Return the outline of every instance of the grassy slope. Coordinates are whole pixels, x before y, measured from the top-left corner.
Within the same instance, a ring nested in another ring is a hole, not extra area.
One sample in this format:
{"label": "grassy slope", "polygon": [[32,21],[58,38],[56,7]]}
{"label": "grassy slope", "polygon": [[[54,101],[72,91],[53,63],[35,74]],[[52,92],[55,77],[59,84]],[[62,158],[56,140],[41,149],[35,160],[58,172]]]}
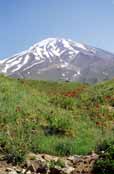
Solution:
{"label": "grassy slope", "polygon": [[0,151],[5,154],[13,154],[16,158],[20,157],[23,158],[24,154],[30,151],[35,152],[42,152],[60,155],[79,154],[86,154],[95,149],[96,145],[106,139],[113,137],[114,127],[114,80],[96,85],[97,86],[89,86],[76,83],[63,83],[36,81],[28,81],[12,79],[0,76]]}

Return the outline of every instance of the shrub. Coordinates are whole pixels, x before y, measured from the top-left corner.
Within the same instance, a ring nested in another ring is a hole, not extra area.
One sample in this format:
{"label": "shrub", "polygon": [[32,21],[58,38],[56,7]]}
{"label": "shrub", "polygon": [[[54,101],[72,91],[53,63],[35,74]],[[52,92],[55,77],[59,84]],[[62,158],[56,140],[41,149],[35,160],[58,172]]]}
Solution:
{"label": "shrub", "polygon": [[55,134],[62,135],[72,136],[74,135],[73,128],[73,121],[71,116],[69,120],[69,116],[68,114],[64,115],[61,114],[63,113],[59,113],[57,114],[52,114],[52,115],[48,117],[48,122],[47,133],[51,135],[55,135],[53,134],[57,135]]}
{"label": "shrub", "polygon": [[56,146],[56,150],[58,153],[59,154],[64,155],[68,155],[66,156],[71,155],[74,153],[74,147],[73,142],[69,140],[70,141],[67,141],[63,143],[62,142],[60,143]]}
{"label": "shrub", "polygon": [[110,141],[108,142],[104,141],[104,143],[97,148],[98,153],[100,153],[100,157],[99,158],[96,162],[94,166],[94,172],[98,174],[110,174],[108,173],[113,174],[114,172],[114,141]]}
{"label": "shrub", "polygon": [[49,167],[52,168],[56,166],[63,168],[65,167],[65,162],[63,160],[59,159],[56,161],[50,161],[49,163]]}
{"label": "shrub", "polygon": [[75,100],[72,98],[67,97],[63,96],[55,96],[50,99],[50,103],[51,103],[64,109],[69,110],[73,110],[73,109],[75,106]]}

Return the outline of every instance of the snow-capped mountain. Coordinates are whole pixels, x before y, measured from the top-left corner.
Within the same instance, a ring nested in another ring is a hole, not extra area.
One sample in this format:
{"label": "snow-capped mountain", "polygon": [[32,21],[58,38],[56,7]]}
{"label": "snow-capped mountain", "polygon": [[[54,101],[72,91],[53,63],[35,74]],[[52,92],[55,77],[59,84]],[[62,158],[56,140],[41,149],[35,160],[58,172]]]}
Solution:
{"label": "snow-capped mountain", "polygon": [[78,81],[90,83],[93,83],[104,80],[113,78],[114,76],[114,55],[110,53],[100,49],[83,44],[79,43],[73,41],[68,39],[53,38],[49,38],[47,39],[42,41],[34,45],[27,50],[15,55],[11,57],[0,61],[0,73],[1,73],[14,77],[21,78],[25,78],[45,80],[57,80],[74,81]]}

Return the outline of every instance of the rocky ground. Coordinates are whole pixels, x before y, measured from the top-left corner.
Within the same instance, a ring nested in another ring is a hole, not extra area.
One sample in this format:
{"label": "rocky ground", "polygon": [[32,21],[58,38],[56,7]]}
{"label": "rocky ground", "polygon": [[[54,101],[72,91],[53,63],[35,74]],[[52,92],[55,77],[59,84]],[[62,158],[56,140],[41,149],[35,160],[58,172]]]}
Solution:
{"label": "rocky ground", "polygon": [[14,166],[11,164],[9,164],[5,161],[0,161],[0,174],[38,174],[36,173],[43,174],[82,174],[92,174],[93,165],[98,158],[98,155],[94,153],[93,153],[90,155],[84,156],[80,156],[76,155],[67,157],[61,157],[53,156],[45,154],[37,154],[30,153],[26,158],[26,159],[25,163],[19,166]]}

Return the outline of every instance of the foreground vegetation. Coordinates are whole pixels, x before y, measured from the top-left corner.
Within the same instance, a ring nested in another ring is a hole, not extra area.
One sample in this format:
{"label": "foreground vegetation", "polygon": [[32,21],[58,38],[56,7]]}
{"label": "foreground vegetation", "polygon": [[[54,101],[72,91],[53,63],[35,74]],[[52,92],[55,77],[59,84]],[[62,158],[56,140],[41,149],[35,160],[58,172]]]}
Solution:
{"label": "foreground vegetation", "polygon": [[95,162],[94,167],[94,172],[97,174],[110,174],[108,173],[113,174],[114,172],[114,140],[107,140],[109,141],[104,141],[103,143],[99,145],[97,149],[97,153],[99,153],[99,159]]}
{"label": "foreground vegetation", "polygon": [[11,161],[16,162],[20,162],[24,160],[25,155],[29,152],[42,153],[46,153],[60,155],[83,154],[88,154],[98,146],[105,140],[113,139],[114,133],[114,80],[106,82],[92,86],[76,83],[58,82],[51,82],[14,79],[2,76],[0,76],[0,153],[5,155],[5,157]]}

